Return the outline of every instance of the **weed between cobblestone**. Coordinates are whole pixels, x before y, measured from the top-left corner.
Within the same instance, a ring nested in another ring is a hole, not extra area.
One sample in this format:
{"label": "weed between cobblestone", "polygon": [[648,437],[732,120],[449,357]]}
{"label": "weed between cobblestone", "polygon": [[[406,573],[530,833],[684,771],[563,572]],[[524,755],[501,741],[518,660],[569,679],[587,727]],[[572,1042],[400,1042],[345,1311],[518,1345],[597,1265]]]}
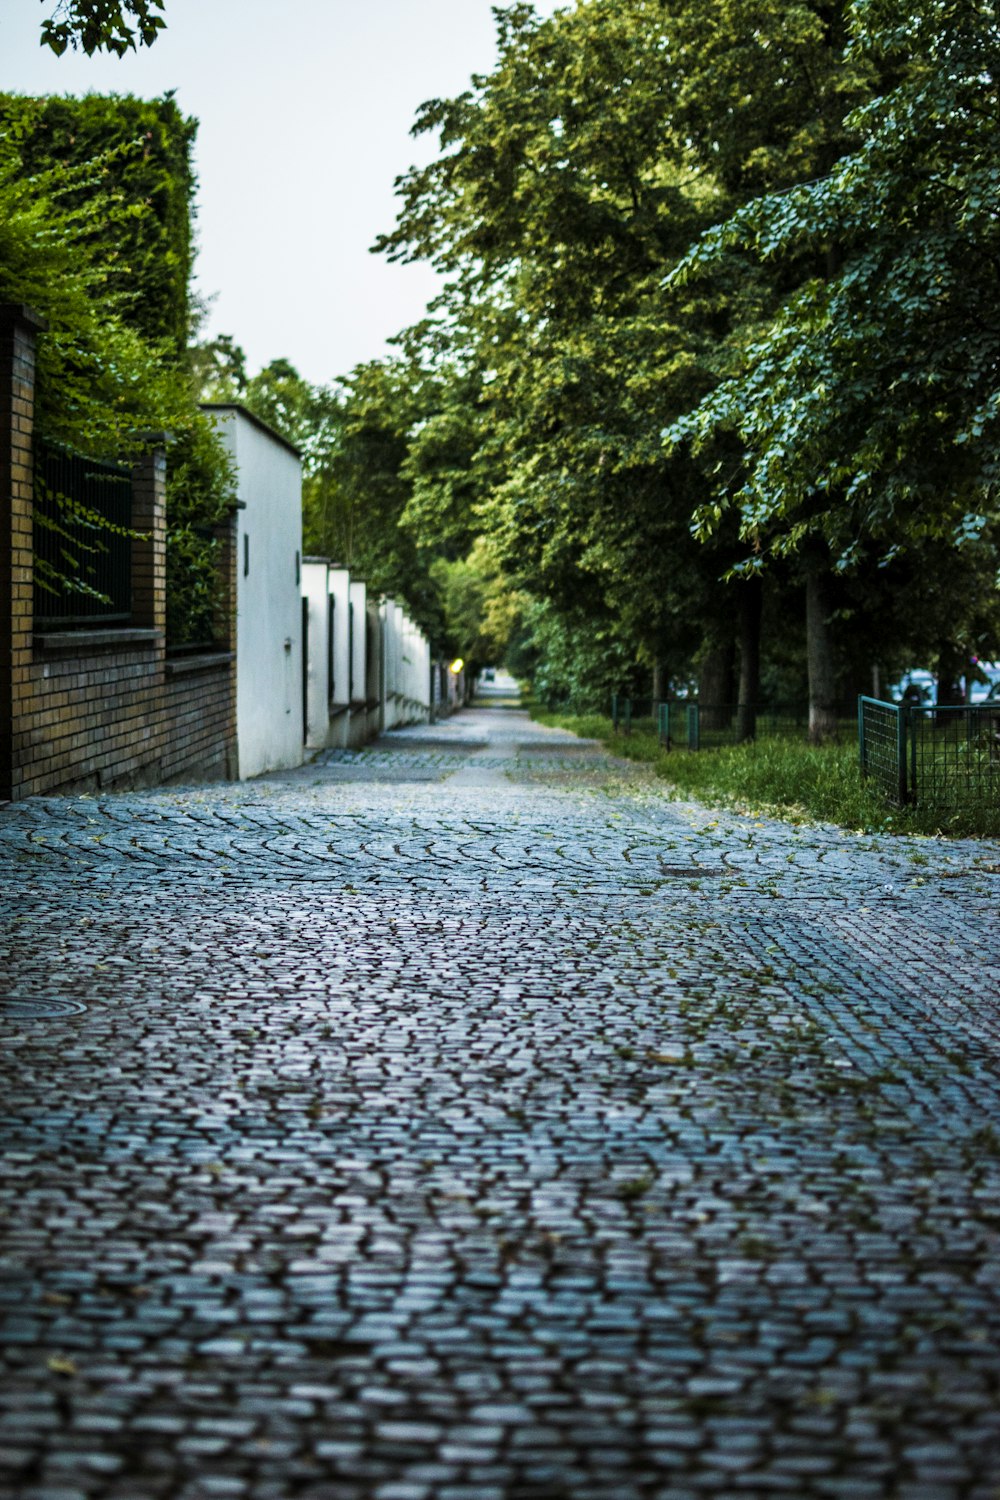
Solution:
{"label": "weed between cobblestone", "polygon": [[479,719],[487,749],[449,753],[408,740],[249,786],[21,803],[0,818],[10,922],[1,992],[26,1003],[49,997],[87,1005],[77,1016],[1,1019],[0,1500],[695,1500],[699,1497],[986,1500],[1000,1487],[1000,1166],[995,853],[980,844],[884,838],[753,820],[667,799],[653,778],[510,715]]}

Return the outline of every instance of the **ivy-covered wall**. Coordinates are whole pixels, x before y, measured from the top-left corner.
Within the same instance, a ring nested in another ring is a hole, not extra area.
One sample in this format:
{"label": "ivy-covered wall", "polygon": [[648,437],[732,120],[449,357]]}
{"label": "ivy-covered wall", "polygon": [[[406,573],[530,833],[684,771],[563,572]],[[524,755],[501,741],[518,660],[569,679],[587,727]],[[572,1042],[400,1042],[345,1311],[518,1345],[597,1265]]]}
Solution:
{"label": "ivy-covered wall", "polygon": [[[170,434],[167,489],[167,629],[171,646],[205,645],[218,638],[220,546],[216,532],[233,504],[233,476],[227,454],[195,401],[187,355],[193,246],[193,151],[197,122],[183,115],[170,95],[149,102],[129,96],[38,99],[5,93],[0,104],[0,299],[33,307],[47,322],[38,347],[37,431],[40,442],[88,457],[134,462],[142,456],[144,431]],[[69,593],[78,587],[69,562],[58,583]]]}
{"label": "ivy-covered wall", "polygon": [[[32,98],[0,93],[0,129],[14,133],[25,172],[32,175],[65,169],[68,177],[60,195],[63,206],[72,211],[99,196],[106,212],[88,229],[98,255],[108,268],[110,288],[123,294],[126,319],[149,340],[167,339],[182,359],[186,349],[189,323],[189,292],[193,263],[193,206],[196,183],[191,162],[198,121],[184,116],[169,93],[161,99],[144,100],[128,95]],[[94,162],[94,173],[76,177],[76,169]]]}

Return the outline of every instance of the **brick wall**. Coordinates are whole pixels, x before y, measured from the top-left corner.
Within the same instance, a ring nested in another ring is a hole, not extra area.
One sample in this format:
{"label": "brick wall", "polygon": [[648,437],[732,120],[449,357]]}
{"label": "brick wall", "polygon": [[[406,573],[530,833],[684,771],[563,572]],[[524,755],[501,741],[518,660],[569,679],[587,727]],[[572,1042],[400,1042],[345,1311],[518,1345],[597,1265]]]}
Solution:
{"label": "brick wall", "polygon": [[165,462],[162,448],[154,450],[135,472],[133,484],[133,525],[146,535],[133,542],[133,622],[128,628],[36,633],[33,629],[32,537],[32,434],[35,337],[42,325],[27,309],[0,304],[0,798],[14,799],[55,790],[93,789],[228,775],[235,766],[235,528],[226,528],[227,618],[230,637],[219,652],[171,662],[165,647]]}
{"label": "brick wall", "polygon": [[0,797],[11,797],[11,770],[15,757],[15,729],[22,705],[29,694],[28,675],[31,659],[32,556],[32,437],[36,332],[44,325],[26,309],[6,306],[0,309],[0,529],[0,733]]}

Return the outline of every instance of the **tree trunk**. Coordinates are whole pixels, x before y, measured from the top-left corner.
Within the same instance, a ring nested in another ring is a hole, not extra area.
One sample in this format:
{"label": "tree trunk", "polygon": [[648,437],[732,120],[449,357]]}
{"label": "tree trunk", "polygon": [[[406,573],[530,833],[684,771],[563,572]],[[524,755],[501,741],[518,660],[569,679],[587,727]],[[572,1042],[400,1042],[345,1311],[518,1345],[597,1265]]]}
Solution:
{"label": "tree trunk", "polygon": [[964,700],[961,684],[963,661],[961,652],[950,642],[941,642],[938,654],[938,678],[936,698],[938,706],[960,706]]}
{"label": "tree trunk", "polygon": [[829,577],[826,559],[818,557],[809,562],[806,573],[807,660],[809,684],[809,739],[814,745],[837,739],[837,704],[835,660],[830,622]]}
{"label": "tree trunk", "polygon": [[731,722],[735,682],[734,642],[721,645],[713,645],[703,655],[699,672],[699,687],[700,721],[702,729],[713,730],[726,729]]}
{"label": "tree trunk", "polygon": [[754,577],[744,583],[741,590],[739,612],[739,634],[740,668],[738,695],[738,717],[737,736],[740,743],[752,740],[756,737],[756,718],[760,692],[760,644],[763,592],[761,579]]}
{"label": "tree trunk", "polygon": [[654,662],[652,674],[652,696],[654,705],[665,700],[664,685],[665,674],[662,661],[658,659]]}

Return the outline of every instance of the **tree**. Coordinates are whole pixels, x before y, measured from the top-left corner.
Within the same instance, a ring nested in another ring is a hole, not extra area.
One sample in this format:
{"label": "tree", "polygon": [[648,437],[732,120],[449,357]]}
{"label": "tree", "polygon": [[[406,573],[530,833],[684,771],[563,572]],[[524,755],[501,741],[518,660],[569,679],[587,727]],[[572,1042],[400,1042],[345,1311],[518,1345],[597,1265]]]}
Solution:
{"label": "tree", "polygon": [[443,644],[449,654],[462,658],[473,675],[485,666],[504,662],[511,642],[522,628],[531,602],[526,596],[513,589],[503,575],[487,539],[479,537],[466,558],[454,560],[440,557],[431,564],[430,575],[440,590],[446,634]]}
{"label": "tree", "polygon": [[428,572],[431,556],[423,556],[413,532],[402,523],[412,490],[406,471],[411,428],[421,415],[410,370],[403,361],[390,359],[359,365],[340,387],[335,441],[329,447],[318,481],[322,486],[325,528],[322,550],[366,579],[372,591],[404,599],[414,618],[435,642],[441,638],[443,623],[438,592]]}
{"label": "tree", "polygon": [[751,201],[701,239],[674,278],[688,287],[704,274],[713,277],[737,255],[784,272],[790,292],[754,337],[730,348],[728,378],[668,433],[671,443],[688,436],[697,446],[734,433],[747,454],[741,485],[719,488],[697,518],[703,535],[712,532],[727,511],[735,509],[742,537],[757,553],[800,553],[817,579],[827,564],[844,573],[935,543],[940,567],[963,571],[962,552],[985,537],[997,516],[997,458],[1000,415],[1000,322],[996,317],[1000,234],[995,208],[1000,173],[1000,118],[996,109],[1000,59],[1000,23],[992,0],[918,0],[902,15],[888,0],[856,0],[849,10],[848,64],[876,69],[883,84],[846,122],[859,140],[820,180]]}
{"label": "tree", "polygon": [[48,46],[59,56],[69,48],[79,49],[90,55],[98,51],[108,51],[120,56],[140,45],[151,46],[166,24],[162,14],[165,0],[59,0],[53,16],[42,22],[41,44]]}
{"label": "tree", "polygon": [[756,586],[724,580],[740,557],[736,524],[692,539],[690,521],[719,467],[739,471],[741,449],[723,436],[694,455],[662,451],[658,431],[716,386],[719,343],[740,336],[773,309],[778,292],[768,271],[716,276],[711,286],[664,295],[662,282],[698,236],[762,183],[783,185],[823,168],[842,146],[845,99],[853,96],[836,45],[843,5],[749,0],[696,0],[664,6],[651,0],[586,0],[544,22],[525,4],[499,13],[500,63],[460,98],[426,104],[415,128],[440,132],[442,155],[402,180],[400,225],[379,244],[394,259],[428,258],[451,279],[433,322],[422,326],[426,348],[437,358],[442,344],[477,382],[486,414],[476,460],[493,498],[476,502],[511,577],[570,618],[582,607],[616,620],[632,655],[653,668],[666,657],[675,674],[700,646],[706,662],[739,613],[744,617],[745,692],[753,691],[757,610],[736,602]]}
{"label": "tree", "polygon": [[249,379],[245,352],[230,334],[221,334],[212,339],[193,344],[188,351],[188,359],[195,397],[200,401],[211,402],[240,401],[245,394]]}

